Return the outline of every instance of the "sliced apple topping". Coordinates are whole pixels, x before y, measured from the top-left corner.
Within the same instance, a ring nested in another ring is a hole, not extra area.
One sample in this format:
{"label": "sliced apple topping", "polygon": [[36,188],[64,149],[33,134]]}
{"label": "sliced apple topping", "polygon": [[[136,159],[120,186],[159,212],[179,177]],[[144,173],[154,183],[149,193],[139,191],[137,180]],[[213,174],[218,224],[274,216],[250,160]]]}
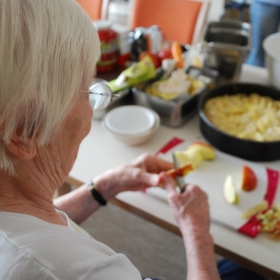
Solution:
{"label": "sliced apple topping", "polygon": [[254,190],[257,186],[257,178],[253,170],[249,167],[245,165],[244,164],[242,168],[241,185],[241,189],[244,191],[250,191]]}
{"label": "sliced apple topping", "polygon": [[235,185],[233,181],[233,179],[231,175],[229,173],[226,178],[224,183],[223,190],[224,197],[226,201],[230,204],[235,204],[237,203],[239,199]]}

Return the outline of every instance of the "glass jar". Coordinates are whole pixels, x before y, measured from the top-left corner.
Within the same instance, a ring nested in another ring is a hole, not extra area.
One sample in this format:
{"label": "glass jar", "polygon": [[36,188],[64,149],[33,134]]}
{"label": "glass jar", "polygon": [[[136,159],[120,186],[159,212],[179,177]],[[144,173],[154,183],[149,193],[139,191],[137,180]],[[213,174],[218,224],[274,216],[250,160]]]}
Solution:
{"label": "glass jar", "polygon": [[113,30],[111,28],[112,22],[108,20],[97,20],[99,21],[94,21],[93,23],[96,28],[98,32],[101,45],[101,54],[99,59],[97,62],[96,68],[98,72],[105,72],[113,70],[117,65],[118,58],[119,54],[119,49],[118,38],[117,33]]}

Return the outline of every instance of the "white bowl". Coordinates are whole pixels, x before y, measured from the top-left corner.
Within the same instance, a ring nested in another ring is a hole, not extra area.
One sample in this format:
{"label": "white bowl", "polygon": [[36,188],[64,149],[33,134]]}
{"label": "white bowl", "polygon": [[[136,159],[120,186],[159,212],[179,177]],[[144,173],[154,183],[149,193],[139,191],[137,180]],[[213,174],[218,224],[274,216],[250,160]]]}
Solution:
{"label": "white bowl", "polygon": [[266,55],[266,66],[268,70],[269,78],[270,83],[278,89],[280,89],[280,52],[279,48],[280,44],[280,32],[267,36],[263,43],[263,47],[265,51]]}
{"label": "white bowl", "polygon": [[[107,114],[108,114],[112,111],[106,114],[102,121],[102,126],[103,128],[109,135],[114,137],[114,139],[125,144],[132,145],[139,145],[144,143],[148,141],[154,134],[159,127],[160,123],[160,119],[158,114],[151,110],[147,109],[151,111],[154,121],[154,125],[149,129],[140,133],[133,133],[135,132],[130,133],[129,134],[127,130],[126,133],[118,133],[110,129],[106,124],[106,120]],[[126,106],[121,106],[124,107]]]}
{"label": "white bowl", "polygon": [[147,132],[149,130],[154,126],[155,122],[154,112],[151,110],[141,106],[133,105],[128,105],[126,106],[121,106],[109,111],[104,119],[107,128],[114,132],[118,134],[129,135],[140,135]]}

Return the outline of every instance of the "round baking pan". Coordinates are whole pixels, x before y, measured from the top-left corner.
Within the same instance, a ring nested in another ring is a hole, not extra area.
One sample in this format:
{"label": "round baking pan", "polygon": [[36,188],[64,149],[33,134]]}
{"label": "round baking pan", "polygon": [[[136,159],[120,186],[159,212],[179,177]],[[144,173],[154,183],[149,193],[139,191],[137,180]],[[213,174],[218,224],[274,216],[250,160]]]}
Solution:
{"label": "round baking pan", "polygon": [[200,129],[204,137],[216,148],[226,153],[251,161],[272,161],[280,159],[280,141],[262,142],[241,139],[230,135],[217,128],[211,123],[203,112],[203,108],[206,101],[214,97],[227,94],[232,95],[239,93],[247,94],[248,95],[254,92],[264,96],[270,97],[276,100],[280,100],[280,91],[272,87],[258,84],[240,83],[235,83],[233,84],[225,84],[203,93],[199,98],[198,107],[200,119]]}

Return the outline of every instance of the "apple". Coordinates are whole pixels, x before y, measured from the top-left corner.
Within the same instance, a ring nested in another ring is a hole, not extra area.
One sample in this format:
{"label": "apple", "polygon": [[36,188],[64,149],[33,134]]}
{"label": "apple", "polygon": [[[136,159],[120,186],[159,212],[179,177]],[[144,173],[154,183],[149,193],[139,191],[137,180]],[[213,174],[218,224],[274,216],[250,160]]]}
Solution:
{"label": "apple", "polygon": [[249,167],[245,165],[242,166],[241,184],[241,189],[244,191],[251,191],[255,189],[257,185],[257,178],[253,170]]}
{"label": "apple", "polygon": [[210,145],[204,142],[198,142],[200,141],[192,143],[189,147],[188,145],[187,151],[190,151],[194,153],[198,153],[201,154],[203,159],[208,160],[213,160],[215,157],[216,156],[214,148]]}
{"label": "apple", "polygon": [[171,50],[172,49],[163,49],[159,51],[158,56],[160,58],[161,62],[165,59],[172,59],[173,57]]}
{"label": "apple", "polygon": [[194,169],[195,169],[200,165],[203,160],[203,158],[201,154],[199,153],[195,153],[192,151],[187,150],[185,151],[175,151],[174,153],[178,161],[180,166],[182,166],[186,164],[191,164],[193,168]]}
{"label": "apple", "polygon": [[226,178],[224,183],[223,190],[223,194],[226,201],[230,204],[236,204],[239,200],[239,198],[231,175],[229,173]]}
{"label": "apple", "polygon": [[161,60],[158,56],[158,55],[149,51],[144,51],[146,52],[141,52],[139,56],[139,61],[143,60],[146,56],[150,56],[153,62],[155,69],[159,68],[161,65]]}
{"label": "apple", "polygon": [[185,164],[185,165],[176,169],[174,168],[167,171],[166,173],[171,176],[175,179],[176,179],[176,176],[182,177],[186,176],[189,172],[193,170],[192,165],[188,164]]}
{"label": "apple", "polygon": [[261,202],[262,203],[257,204],[246,210],[242,213],[242,217],[245,221],[246,220],[252,217],[260,212],[267,210],[269,206],[268,202],[265,200]]}

